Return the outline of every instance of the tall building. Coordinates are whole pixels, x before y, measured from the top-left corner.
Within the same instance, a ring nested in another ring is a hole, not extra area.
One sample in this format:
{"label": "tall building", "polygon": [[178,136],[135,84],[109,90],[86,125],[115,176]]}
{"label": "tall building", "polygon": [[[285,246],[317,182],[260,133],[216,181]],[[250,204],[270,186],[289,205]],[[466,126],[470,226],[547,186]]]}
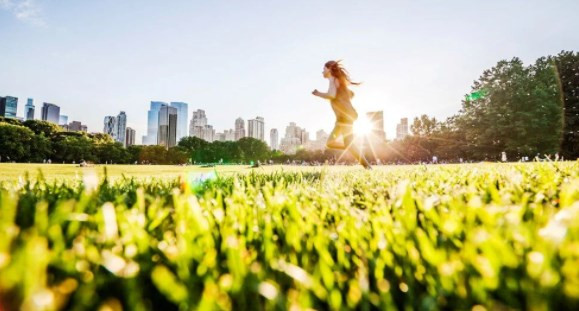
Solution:
{"label": "tall building", "polygon": [[125,112],[121,111],[119,115],[117,115],[116,120],[116,127],[115,132],[116,130],[116,135],[115,137],[116,141],[121,143],[125,146],[125,140],[127,117]]}
{"label": "tall building", "polygon": [[323,150],[326,148],[326,143],[330,135],[323,130],[320,130],[316,132],[316,136],[315,140],[310,140],[306,143],[305,148],[310,151]]}
{"label": "tall building", "polygon": [[41,110],[41,118],[43,121],[47,121],[52,123],[57,124],[59,123],[60,113],[60,107],[56,105],[49,103],[43,103],[43,106]]}
{"label": "tall building", "polygon": [[377,141],[384,140],[386,139],[386,134],[384,130],[384,124],[383,111],[376,111],[374,112],[367,112],[367,117],[370,122],[371,122],[372,126],[372,134],[370,138]]}
{"label": "tall building", "polygon": [[64,115],[60,115],[59,118],[59,125],[67,125],[68,123],[68,116]]}
{"label": "tall building", "polygon": [[264,136],[264,118],[258,116],[254,119],[248,120],[248,135],[246,136],[250,137],[263,141],[265,141]]}
{"label": "tall building", "polygon": [[104,120],[104,124],[103,133],[110,135],[113,139],[114,140],[116,140],[117,130],[116,121],[117,123],[117,118],[114,116],[105,116]]}
{"label": "tall building", "polygon": [[190,122],[189,135],[191,136],[200,138],[209,142],[211,142],[217,139],[215,132],[212,126],[208,124],[208,121],[204,110],[199,109],[193,112],[193,117]]}
{"label": "tall building", "polygon": [[285,135],[281,140],[280,146],[280,150],[287,154],[295,154],[298,149],[304,147],[307,142],[309,138],[309,134],[303,129],[297,126],[295,122],[291,122],[286,128]]}
{"label": "tall building", "polygon": [[399,124],[397,124],[396,131],[396,139],[400,140],[405,138],[405,137],[409,135],[408,128],[408,118],[402,118]]}
{"label": "tall building", "polygon": [[24,114],[25,120],[34,120],[35,107],[33,103],[33,99],[29,98],[28,97],[27,103],[25,106],[25,110]]}
{"label": "tall building", "polygon": [[238,118],[235,122],[235,141],[245,137],[245,123],[243,119],[242,118]]}
{"label": "tall building", "polygon": [[150,108],[148,112],[147,135],[143,136],[143,145],[157,145],[158,127],[159,111],[162,106],[167,106],[167,103],[163,102],[155,101],[150,101]]}
{"label": "tall building", "polygon": [[5,96],[7,97],[0,97],[0,117],[11,118],[16,118],[18,99],[18,98],[10,96]]}
{"label": "tall building", "polygon": [[179,102],[171,102],[170,106],[173,107],[177,108],[177,142],[181,140],[182,138],[187,136],[188,110],[188,105],[187,103]]}
{"label": "tall building", "polygon": [[177,115],[178,113],[177,108],[164,105],[160,109],[158,115],[158,127],[159,125],[158,133],[157,144],[163,146],[167,148],[174,147],[176,144],[177,122],[178,122]]}
{"label": "tall building", "polygon": [[271,129],[270,132],[270,146],[271,150],[278,150],[279,148],[279,143],[278,145],[279,139],[278,130],[276,129]]}
{"label": "tall building", "polygon": [[235,141],[235,131],[232,129],[228,130],[226,130],[224,131],[225,137],[225,141]]}
{"label": "tall building", "polygon": [[126,130],[125,137],[125,141],[124,145],[128,147],[129,146],[135,145],[135,143],[136,131],[130,127],[127,127]]}

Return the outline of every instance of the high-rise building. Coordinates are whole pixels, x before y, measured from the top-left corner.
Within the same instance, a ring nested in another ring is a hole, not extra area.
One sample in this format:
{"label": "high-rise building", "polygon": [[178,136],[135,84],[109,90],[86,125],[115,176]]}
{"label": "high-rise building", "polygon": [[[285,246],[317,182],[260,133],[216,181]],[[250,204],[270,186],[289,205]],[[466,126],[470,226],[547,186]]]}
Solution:
{"label": "high-rise building", "polygon": [[49,103],[43,103],[43,106],[41,110],[41,119],[52,123],[57,124],[59,123],[60,113],[60,107],[56,105]]}
{"label": "high-rise building", "polygon": [[117,129],[116,123],[118,119],[114,116],[105,116],[104,120],[104,124],[103,133],[110,135],[113,139],[114,140],[116,141]]}
{"label": "high-rise building", "polygon": [[225,137],[225,141],[235,141],[235,131],[232,129],[228,130],[226,130],[224,131]]}
{"label": "high-rise building", "polygon": [[383,111],[377,111],[373,112],[367,112],[367,117],[369,121],[370,121],[372,125],[371,130],[372,128],[372,132],[370,138],[373,140],[378,141],[382,141],[386,139],[386,134],[384,130],[384,124]]}
{"label": "high-rise building", "polygon": [[177,142],[181,140],[182,138],[187,136],[188,110],[188,104],[187,103],[179,102],[171,102],[170,106],[177,108],[177,119],[178,117],[177,126]]}
{"label": "high-rise building", "polygon": [[28,97],[27,103],[25,106],[25,110],[24,114],[25,120],[34,120],[35,107],[33,103],[33,99],[29,98]]}
{"label": "high-rise building", "polygon": [[408,128],[408,118],[402,118],[399,124],[397,124],[396,131],[396,139],[400,140],[405,138],[405,137],[409,135]]}
{"label": "high-rise building", "polygon": [[291,122],[286,128],[285,135],[281,140],[279,149],[287,154],[294,154],[300,148],[305,147],[309,139],[309,134],[303,129],[297,126],[295,122]]}
{"label": "high-rise building", "polygon": [[204,110],[199,109],[193,112],[193,117],[190,122],[189,135],[195,137],[203,139],[209,142],[211,142],[217,139],[215,132],[212,126],[208,124],[207,118]]}
{"label": "high-rise building", "polygon": [[248,120],[248,135],[246,136],[250,137],[263,141],[265,141],[264,136],[264,118],[258,116],[254,119]]}
{"label": "high-rise building", "polygon": [[87,126],[78,121],[72,121],[72,122],[68,124],[68,131],[72,131],[87,132]]}
{"label": "high-rise building", "polygon": [[278,144],[279,140],[278,134],[278,130],[274,128],[270,130],[270,146],[271,150],[278,150],[279,146]]}
{"label": "high-rise building", "polygon": [[235,141],[245,137],[245,123],[243,119],[242,118],[238,118],[235,122]]}
{"label": "high-rise building", "polygon": [[125,144],[126,127],[127,119],[126,112],[122,111],[117,115],[116,120],[116,127],[115,132],[116,130],[116,138],[115,136],[116,141],[122,143],[124,146]]}
{"label": "high-rise building", "polygon": [[60,115],[59,118],[59,125],[67,125],[68,123],[68,116],[64,115]]}
{"label": "high-rise building", "polygon": [[146,136],[143,136],[143,145],[157,145],[159,111],[162,106],[167,106],[167,103],[163,102],[155,101],[151,101],[150,106],[150,110],[148,111],[147,134]]}
{"label": "high-rise building", "polygon": [[18,98],[10,96],[5,96],[7,97],[0,97],[0,117],[11,118],[16,118],[18,99]]}
{"label": "high-rise building", "polygon": [[164,105],[160,109],[158,115],[158,127],[159,125],[158,133],[157,144],[163,146],[167,148],[174,147],[176,144],[177,122],[178,122],[177,115],[177,108]]}
{"label": "high-rise building", "polygon": [[136,131],[130,127],[127,127],[126,130],[125,139],[125,141],[124,145],[128,147],[129,146],[135,145],[135,143]]}
{"label": "high-rise building", "polygon": [[305,144],[305,148],[310,151],[323,150],[325,149],[326,143],[329,137],[329,133],[328,135],[324,130],[320,130],[316,132],[316,136],[315,140],[310,140]]}

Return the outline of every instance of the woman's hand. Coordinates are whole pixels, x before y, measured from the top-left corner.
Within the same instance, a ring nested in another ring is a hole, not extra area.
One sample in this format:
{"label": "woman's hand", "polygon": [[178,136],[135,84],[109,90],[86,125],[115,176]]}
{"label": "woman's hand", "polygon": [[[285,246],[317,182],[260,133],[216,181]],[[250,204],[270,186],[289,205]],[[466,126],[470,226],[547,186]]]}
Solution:
{"label": "woman's hand", "polygon": [[316,88],[312,93],[313,95],[318,96],[320,95],[320,93]]}

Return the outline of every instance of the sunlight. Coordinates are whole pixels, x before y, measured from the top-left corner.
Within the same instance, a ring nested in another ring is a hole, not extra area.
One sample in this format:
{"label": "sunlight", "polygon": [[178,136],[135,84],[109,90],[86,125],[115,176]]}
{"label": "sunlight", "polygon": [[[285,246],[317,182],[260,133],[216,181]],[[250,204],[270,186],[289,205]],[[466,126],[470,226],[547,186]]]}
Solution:
{"label": "sunlight", "polygon": [[369,119],[364,115],[359,118],[355,123],[354,121],[353,130],[354,134],[358,136],[365,136],[371,133],[373,126],[372,121]]}

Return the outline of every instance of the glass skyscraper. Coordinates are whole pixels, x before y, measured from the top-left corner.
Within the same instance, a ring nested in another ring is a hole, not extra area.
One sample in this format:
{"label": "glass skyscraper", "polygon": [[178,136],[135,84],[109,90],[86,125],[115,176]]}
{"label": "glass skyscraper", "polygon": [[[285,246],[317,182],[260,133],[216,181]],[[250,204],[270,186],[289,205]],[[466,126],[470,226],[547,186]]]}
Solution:
{"label": "glass skyscraper", "polygon": [[34,120],[35,107],[33,103],[33,99],[29,98],[28,97],[27,103],[25,106],[25,112],[24,114],[25,120]]}
{"label": "glass skyscraper", "polygon": [[127,117],[124,111],[121,111],[119,115],[117,116],[116,121],[116,135],[115,140],[125,145],[126,143],[125,139],[126,133],[126,131]]}
{"label": "glass skyscraper", "polygon": [[57,124],[59,123],[60,115],[60,107],[56,105],[49,103],[43,103],[43,106],[41,112],[41,119],[52,123]]}
{"label": "glass skyscraper", "polygon": [[182,138],[187,136],[188,122],[188,105],[187,103],[179,102],[171,102],[170,106],[173,107],[177,108],[177,131],[176,138],[177,142],[181,140]]}
{"label": "glass skyscraper", "polygon": [[1,117],[10,118],[16,118],[16,117],[18,98],[10,96],[5,96],[7,97],[0,97],[0,115]]}
{"label": "glass skyscraper", "polygon": [[168,106],[168,104],[164,102],[155,101],[151,101],[150,105],[150,109],[148,112],[147,135],[143,136],[143,145],[153,145],[157,144],[158,128],[159,112],[162,106]]}
{"label": "glass skyscraper", "polygon": [[157,144],[163,146],[167,148],[174,147],[176,144],[177,122],[178,111],[177,108],[164,105],[160,109],[158,115],[158,135]]}

